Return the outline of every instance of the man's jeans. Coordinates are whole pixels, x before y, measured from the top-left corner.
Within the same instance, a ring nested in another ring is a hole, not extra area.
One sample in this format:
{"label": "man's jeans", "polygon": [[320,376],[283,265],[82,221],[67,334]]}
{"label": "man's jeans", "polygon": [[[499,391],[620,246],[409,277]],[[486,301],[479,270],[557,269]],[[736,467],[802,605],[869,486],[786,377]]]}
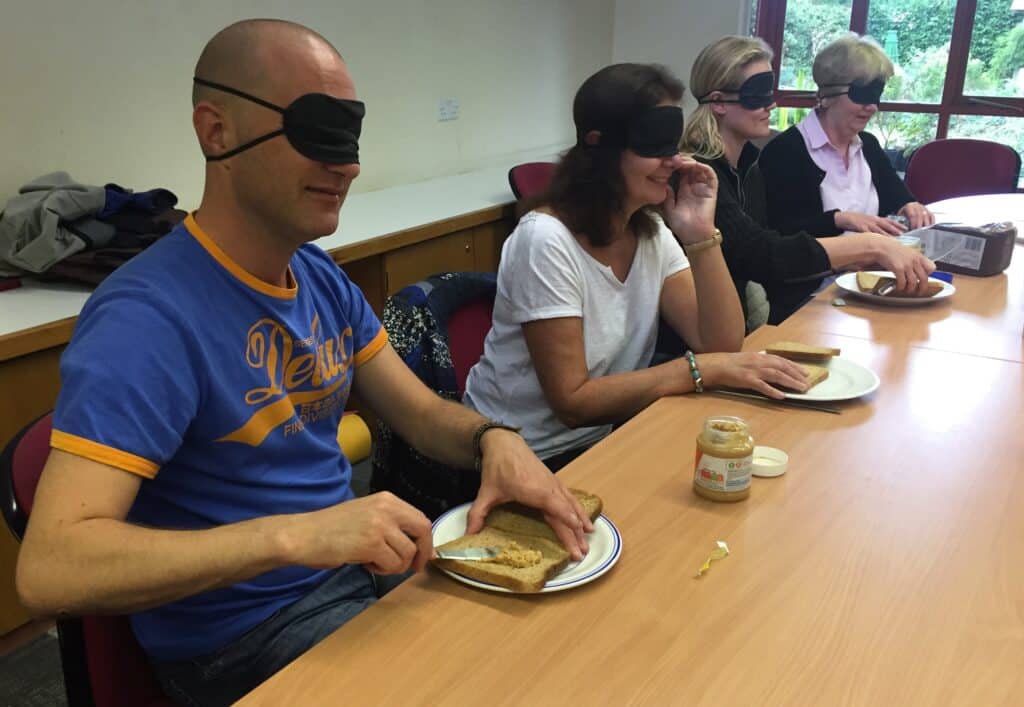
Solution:
{"label": "man's jeans", "polygon": [[283,608],[236,640],[212,654],[194,659],[170,662],[153,662],[154,670],[167,696],[183,705],[203,707],[232,704],[265,680],[341,626],[405,579],[407,575],[383,577],[373,575],[359,565],[346,565],[339,569],[303,599]]}

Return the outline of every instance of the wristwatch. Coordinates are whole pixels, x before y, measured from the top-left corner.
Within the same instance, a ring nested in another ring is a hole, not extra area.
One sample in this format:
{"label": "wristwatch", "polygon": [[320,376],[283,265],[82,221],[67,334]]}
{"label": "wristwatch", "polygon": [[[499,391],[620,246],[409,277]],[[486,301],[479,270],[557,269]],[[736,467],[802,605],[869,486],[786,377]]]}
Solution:
{"label": "wristwatch", "polygon": [[490,429],[503,429],[511,431],[518,434],[521,428],[511,426],[495,420],[488,420],[479,426],[474,433],[472,443],[474,458],[474,467],[479,473],[482,469],[483,455],[481,447],[482,436]]}
{"label": "wristwatch", "polygon": [[711,237],[701,241],[683,246],[684,252],[688,255],[699,252],[703,250],[711,248],[722,243],[723,237],[721,231],[716,227]]}

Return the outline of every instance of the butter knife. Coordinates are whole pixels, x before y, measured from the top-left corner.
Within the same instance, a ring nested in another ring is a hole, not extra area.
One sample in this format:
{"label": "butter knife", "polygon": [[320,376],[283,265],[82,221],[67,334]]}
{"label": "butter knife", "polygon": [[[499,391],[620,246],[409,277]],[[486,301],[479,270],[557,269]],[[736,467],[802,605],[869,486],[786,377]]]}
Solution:
{"label": "butter knife", "polygon": [[472,547],[474,548],[444,549],[435,548],[436,558],[455,560],[484,561],[492,559],[500,553],[500,548],[496,547]]}
{"label": "butter knife", "polygon": [[712,395],[716,395],[753,400],[780,405],[814,410],[834,414],[841,414],[841,408],[808,401],[798,400],[788,398],[780,400],[772,398],[751,392],[749,393],[729,390],[715,389],[715,390],[706,391]]}

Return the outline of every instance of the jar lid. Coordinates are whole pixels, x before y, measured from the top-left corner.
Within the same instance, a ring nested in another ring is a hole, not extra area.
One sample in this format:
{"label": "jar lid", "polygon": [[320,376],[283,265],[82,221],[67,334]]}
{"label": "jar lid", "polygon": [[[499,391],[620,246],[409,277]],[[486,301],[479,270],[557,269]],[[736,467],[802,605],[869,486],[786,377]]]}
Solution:
{"label": "jar lid", "polygon": [[774,477],[782,475],[787,472],[789,456],[781,450],[772,447],[762,446],[755,446],[753,453],[752,470],[752,474],[757,477]]}

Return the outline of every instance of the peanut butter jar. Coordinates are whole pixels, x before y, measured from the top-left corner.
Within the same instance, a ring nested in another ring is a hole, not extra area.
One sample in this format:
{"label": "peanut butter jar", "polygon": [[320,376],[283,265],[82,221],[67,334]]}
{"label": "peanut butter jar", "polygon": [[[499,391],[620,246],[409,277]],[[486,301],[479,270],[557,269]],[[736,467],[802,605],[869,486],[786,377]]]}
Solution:
{"label": "peanut butter jar", "polygon": [[693,485],[694,492],[698,495],[713,501],[724,502],[733,502],[745,499],[749,496],[751,482],[752,462],[755,444],[746,421],[735,416],[713,416],[706,419],[701,433],[697,436]]}

